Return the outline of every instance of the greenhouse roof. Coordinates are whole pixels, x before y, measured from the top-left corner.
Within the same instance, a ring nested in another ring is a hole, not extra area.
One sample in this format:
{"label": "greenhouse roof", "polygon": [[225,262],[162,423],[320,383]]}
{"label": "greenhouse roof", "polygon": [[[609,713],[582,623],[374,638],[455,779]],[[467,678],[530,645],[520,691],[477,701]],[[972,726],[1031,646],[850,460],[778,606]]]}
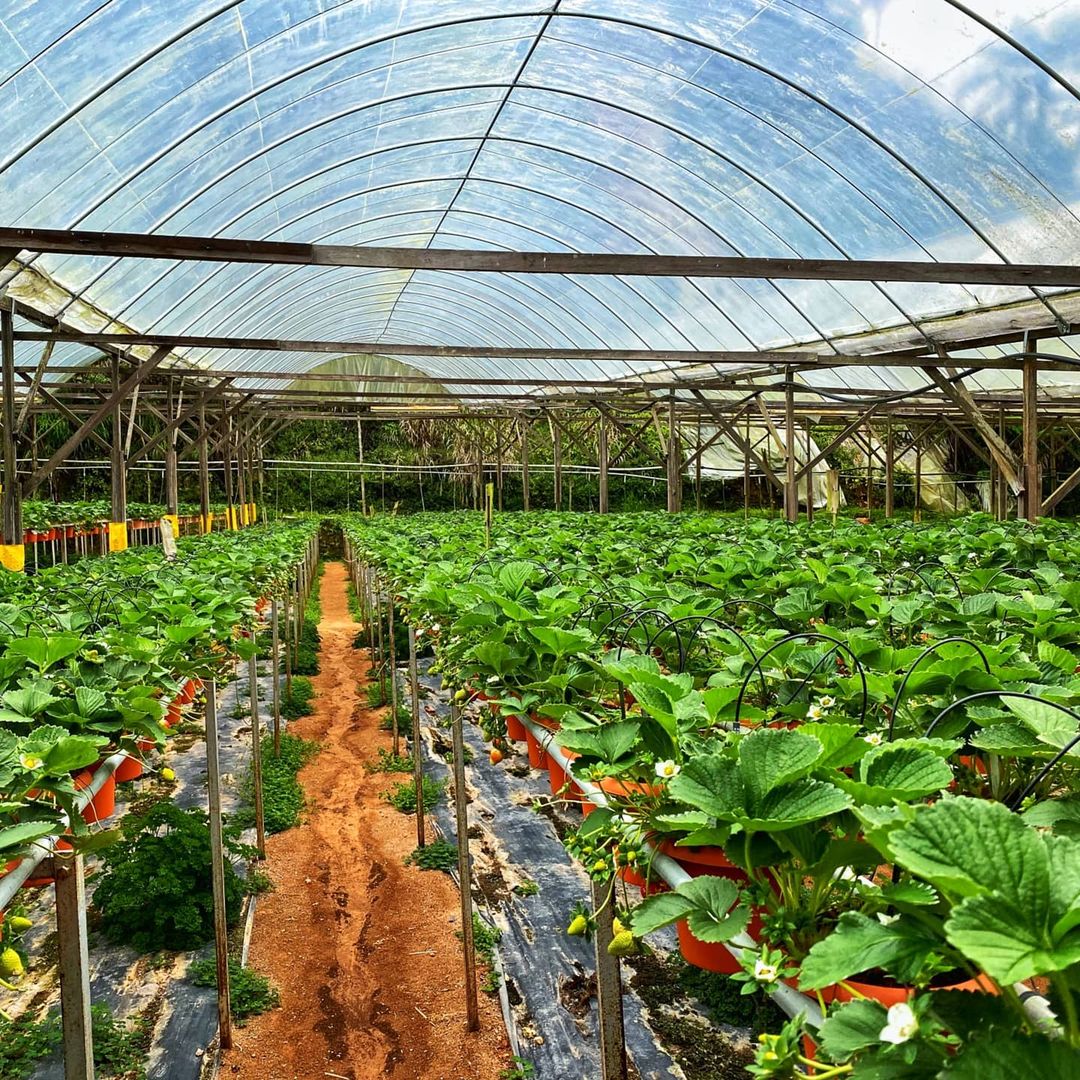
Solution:
{"label": "greenhouse roof", "polygon": [[[165,0],[11,0],[0,14],[0,78],[7,107],[0,115],[0,174],[5,226],[412,249],[978,263],[1080,264],[1080,179],[1077,162],[1080,1],[1004,0],[967,5],[953,0],[559,0],[540,4],[515,0],[195,0],[181,5]],[[463,345],[550,350],[759,351],[797,348],[826,358],[1014,339],[1026,328],[1065,334],[1080,317],[1076,285],[555,273],[116,258],[26,249],[0,273],[0,284],[20,315],[77,330],[352,341],[371,345]],[[688,369],[670,360],[421,355],[401,347],[388,367],[479,391],[492,378],[605,380]],[[187,347],[176,356],[212,370],[273,373],[325,370],[326,354]],[[839,369],[814,376],[830,385],[909,388],[921,374],[880,368]],[[98,354],[88,344],[58,344],[51,362],[75,367]],[[20,340],[18,361],[33,365],[41,346]],[[990,376],[985,389],[1010,388],[1014,374]],[[1049,350],[1077,355],[1067,340]]]}

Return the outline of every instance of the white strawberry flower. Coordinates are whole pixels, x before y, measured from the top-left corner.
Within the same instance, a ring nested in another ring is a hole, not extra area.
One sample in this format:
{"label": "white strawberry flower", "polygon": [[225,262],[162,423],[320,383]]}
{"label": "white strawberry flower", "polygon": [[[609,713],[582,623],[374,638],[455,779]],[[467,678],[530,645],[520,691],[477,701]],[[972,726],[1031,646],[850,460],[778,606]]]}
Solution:
{"label": "white strawberry flower", "polygon": [[661,779],[670,779],[677,775],[681,771],[681,767],[672,760],[659,761],[655,765],[655,772],[657,777]]}
{"label": "white strawberry flower", "polygon": [[882,1041],[897,1045],[907,1042],[918,1032],[918,1019],[910,1005],[904,1001],[890,1006],[887,1015],[887,1023],[881,1030],[879,1037]]}
{"label": "white strawberry flower", "polygon": [[881,912],[877,914],[877,918],[880,924],[887,927],[893,924],[900,919],[900,914],[889,914]]}
{"label": "white strawberry flower", "polygon": [[818,704],[823,709],[827,710],[831,708],[835,705],[835,700],[832,696],[826,695],[819,698],[817,705]]}
{"label": "white strawberry flower", "polygon": [[499,681],[499,677],[496,673],[487,677],[487,685],[496,685]]}
{"label": "white strawberry flower", "polygon": [[29,753],[20,754],[20,763],[24,769],[31,770],[35,770],[41,767],[43,763],[40,756]]}
{"label": "white strawberry flower", "polygon": [[825,711],[819,704],[814,704],[809,707],[807,711],[807,718],[812,721],[817,721],[822,719],[825,715]]}
{"label": "white strawberry flower", "polygon": [[881,745],[883,741],[883,736],[877,732],[867,734],[862,739],[870,745],[875,747]]}
{"label": "white strawberry flower", "polygon": [[755,960],[754,971],[754,976],[757,981],[764,983],[773,983],[779,978],[779,970],[778,965],[769,963],[759,957]]}

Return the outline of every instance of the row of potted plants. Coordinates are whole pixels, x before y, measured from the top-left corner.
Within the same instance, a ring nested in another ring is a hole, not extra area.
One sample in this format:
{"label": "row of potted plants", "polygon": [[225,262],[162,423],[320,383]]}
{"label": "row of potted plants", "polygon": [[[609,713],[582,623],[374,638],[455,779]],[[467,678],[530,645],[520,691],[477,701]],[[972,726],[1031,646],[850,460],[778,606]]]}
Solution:
{"label": "row of potted plants", "polygon": [[70,820],[74,845],[87,842],[88,830],[75,800],[95,767],[118,752],[128,755],[86,812],[90,820],[105,820],[116,781],[135,778],[149,749],[161,746],[202,683],[252,647],[247,631],[254,625],[258,598],[282,593],[316,526],[312,522],[243,534],[221,533],[183,542],[177,559],[169,562],[157,548],[136,549],[77,566],[55,566],[31,576],[9,574],[0,579],[0,865],[19,860],[39,839],[57,832]]}
{"label": "row of potted plants", "polygon": [[[696,516],[587,519],[543,514],[500,518],[490,550],[480,522],[463,515],[345,522],[354,546],[394,581],[412,620],[434,639],[445,682],[469,685],[493,700],[482,721],[493,740],[516,736],[515,715],[539,719],[575,761],[565,782],[557,761],[551,784],[571,794],[574,778],[599,783],[612,807],[590,814],[572,845],[595,876],[617,871],[649,893],[629,920],[635,936],[675,923],[689,959],[767,990],[786,978],[817,997],[828,1017],[814,1036],[819,1075],[965,1075],[998,1060],[1000,1043],[1052,1066],[1080,1050],[1074,982],[1080,955],[1080,893],[1070,887],[1079,852],[1074,836],[1079,653],[1080,593],[1068,576],[1080,546],[1066,530],[971,521],[903,530],[785,525]],[[758,1075],[787,1076],[812,1068],[803,1028],[794,1023],[761,1045]],[[1031,979],[1050,999],[1061,1039],[1048,1038],[1013,985]],[[650,869],[655,849],[675,856],[693,880],[666,892]],[[748,931],[758,944],[733,956],[726,946]],[[992,992],[957,995],[942,985]]]}

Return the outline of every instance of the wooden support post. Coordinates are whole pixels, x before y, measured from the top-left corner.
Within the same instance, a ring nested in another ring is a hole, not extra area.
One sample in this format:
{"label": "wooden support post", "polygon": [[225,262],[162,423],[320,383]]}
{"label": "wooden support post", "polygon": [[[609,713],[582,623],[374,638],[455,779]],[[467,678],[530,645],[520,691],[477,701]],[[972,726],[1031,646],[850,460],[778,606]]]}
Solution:
{"label": "wooden support post", "polygon": [[400,756],[400,739],[398,705],[398,690],[396,664],[395,606],[392,587],[387,594],[387,666],[390,678],[392,729],[392,752],[395,757]]}
{"label": "wooden support post", "polygon": [[80,1080],[94,1080],[94,1069],[85,884],[83,854],[54,859],[56,913],[64,1067],[64,1076]]}
{"label": "wooden support post", "polygon": [[798,521],[798,491],[796,475],[796,443],[794,401],[794,375],[790,367],[786,374],[785,401],[785,439],[784,452],[786,469],[785,474],[784,501],[785,520],[790,524]]}
{"label": "wooden support post", "polygon": [[606,415],[601,414],[598,426],[598,455],[599,477],[598,511],[602,514],[607,514],[609,510],[608,479],[609,447],[607,423]]}
{"label": "wooden support post", "polygon": [[408,629],[410,696],[412,728],[412,750],[414,783],[417,794],[416,807],[417,846],[422,849],[426,843],[425,812],[422,795],[423,785],[423,751],[420,720],[420,688],[418,674],[417,651],[415,629],[411,624]]}
{"label": "wooden support post", "polygon": [[3,435],[3,473],[2,522],[3,566],[10,570],[22,571],[24,557],[20,486],[18,477],[16,428],[15,387],[15,368],[13,316],[11,310],[1,310],[0,315],[0,349],[2,353]]}
{"label": "wooden support post", "polygon": [[[252,778],[254,793],[254,806],[256,837],[256,848],[260,858],[266,858],[264,804],[262,779],[261,724],[258,696],[257,656],[253,653],[248,661],[249,698],[252,744]],[[253,647],[256,642],[256,632],[253,628],[251,638]]]}
{"label": "wooden support post", "polygon": [[497,495],[498,508],[499,512],[503,512],[503,492],[504,470],[502,432],[501,424],[496,420],[496,460],[495,483]]}
{"label": "wooden support post", "polygon": [[913,520],[917,522],[921,522],[922,509],[921,502],[921,482],[923,445],[920,437],[916,447],[916,455],[914,481],[914,503]]}
{"label": "wooden support post", "polygon": [[[460,891],[467,1023],[467,1031],[478,1031],[479,1023],[471,885],[471,869],[469,856],[467,799],[464,756],[464,743],[461,711],[453,701],[450,706],[451,714],[455,813]],[[422,800],[422,788],[417,791],[417,801]]]}
{"label": "wooden support post", "polygon": [[549,424],[551,429],[553,448],[553,492],[554,510],[562,510],[562,432],[560,427],[549,418]]}
{"label": "wooden support post", "polygon": [[201,524],[200,533],[209,533],[212,529],[208,452],[208,432],[206,423],[205,398],[200,398],[199,409],[199,492]]}
{"label": "wooden support post", "polygon": [[384,704],[387,700],[386,669],[383,629],[383,617],[381,600],[377,575],[373,575],[372,585],[373,591],[373,609],[375,617],[377,664],[379,675],[380,699]]}
{"label": "wooden support post", "polygon": [[891,421],[886,421],[885,460],[886,464],[885,479],[885,518],[891,518],[894,514],[894,434]]}
{"label": "wooden support post", "polygon": [[813,522],[815,513],[814,498],[814,475],[812,462],[813,458],[813,444],[810,421],[806,420],[806,458],[807,464],[804,470],[806,490],[806,517],[808,522]]}
{"label": "wooden support post", "polygon": [[668,411],[667,464],[667,512],[676,514],[681,510],[682,492],[682,453],[675,408],[675,400],[673,392],[669,397]]}
{"label": "wooden support post", "polygon": [[245,464],[244,435],[238,429],[236,442],[234,444],[236,467],[236,484],[237,504],[234,510],[234,523],[238,526],[246,526],[248,522],[247,503],[247,488]]}
{"label": "wooden support post", "polygon": [[614,895],[607,884],[593,880],[590,885],[596,925],[594,940],[596,964],[597,1004],[601,1058],[600,1080],[627,1080],[627,1060],[626,1056],[620,963],[618,958],[609,954],[608,947],[613,939]]}
{"label": "wooden support post", "polygon": [[744,519],[749,519],[750,487],[751,482],[750,475],[751,431],[750,418],[747,414],[746,423],[746,435],[744,447],[743,489],[744,509]]}
{"label": "wooden support post", "polygon": [[[1028,522],[1036,523],[1042,511],[1041,482],[1038,459],[1038,429],[1037,400],[1038,388],[1036,359],[1025,358],[1022,371],[1023,419],[1023,444],[1024,512]],[[1025,333],[1024,344],[1025,353],[1034,352],[1036,345],[1035,340]]]}
{"label": "wooden support post", "polygon": [[280,757],[281,711],[280,704],[280,646],[278,600],[274,596],[271,600],[271,666],[272,688],[273,732],[274,755],[276,759]]}
{"label": "wooden support post", "polygon": [[284,652],[286,687],[286,697],[291,704],[293,699],[292,678],[292,652],[293,624],[291,598],[291,583],[286,589],[284,599],[284,623],[285,631]]}
{"label": "wooden support post", "polygon": [[519,425],[521,444],[521,477],[523,510],[527,513],[530,509],[530,489],[529,450],[528,446],[529,424],[528,419],[522,418]]}
{"label": "wooden support post", "polygon": [[236,528],[232,466],[232,418],[228,417],[225,422],[226,426],[225,435],[222,446],[223,477],[226,509],[226,528],[232,530]]}
{"label": "wooden support post", "polygon": [[217,1000],[219,1027],[219,1041],[222,1049],[230,1049],[232,1045],[228,952],[229,947],[225,890],[225,876],[221,802],[221,784],[217,718],[217,689],[215,679],[206,682],[206,712],[205,717],[208,789],[209,829],[211,846],[214,929],[217,981]]}
{"label": "wooden support post", "polygon": [[127,509],[126,454],[123,439],[122,410],[122,399],[119,395],[120,383],[119,357],[113,355],[111,367],[111,390],[113,394],[110,473],[111,479],[111,523],[109,527],[109,551],[123,551],[127,546]]}
{"label": "wooden support post", "polygon": [[[166,439],[164,452],[165,480],[165,500],[166,510],[169,515],[178,515],[178,485],[177,462],[177,432],[175,428]],[[171,379],[168,386],[167,415],[170,420],[176,416],[176,405],[174,401],[174,383]]]}
{"label": "wooden support post", "polygon": [[866,434],[867,444],[867,474],[866,509],[867,517],[872,518],[873,464],[873,433],[868,421]]}

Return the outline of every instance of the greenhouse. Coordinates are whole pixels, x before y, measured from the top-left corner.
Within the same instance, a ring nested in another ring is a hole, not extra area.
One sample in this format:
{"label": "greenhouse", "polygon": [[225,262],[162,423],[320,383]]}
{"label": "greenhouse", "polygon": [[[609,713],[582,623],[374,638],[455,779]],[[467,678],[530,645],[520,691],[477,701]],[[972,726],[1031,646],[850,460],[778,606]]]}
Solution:
{"label": "greenhouse", "polygon": [[1080,70],[1080,0],[188,0],[0,0],[0,1080],[381,1080],[1054,1080],[1080,1077]]}

